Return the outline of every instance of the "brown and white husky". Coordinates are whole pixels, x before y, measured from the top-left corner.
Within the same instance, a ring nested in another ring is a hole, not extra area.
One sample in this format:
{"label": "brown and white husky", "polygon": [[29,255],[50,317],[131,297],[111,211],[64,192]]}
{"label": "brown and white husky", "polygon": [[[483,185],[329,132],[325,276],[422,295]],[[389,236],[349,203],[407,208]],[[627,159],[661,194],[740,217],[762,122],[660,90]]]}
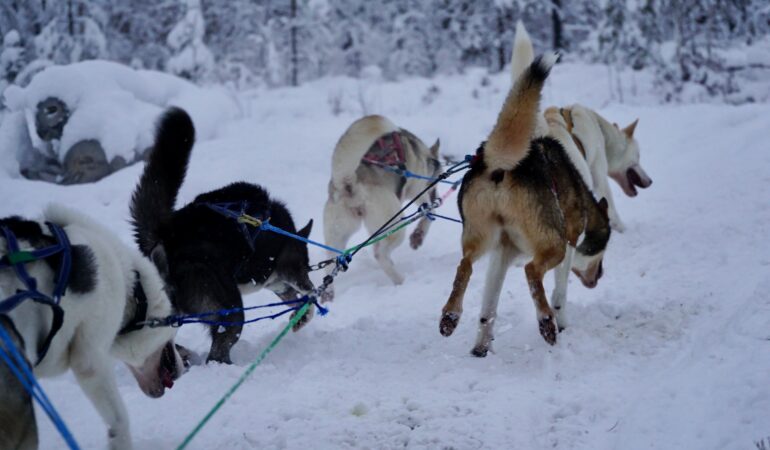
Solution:
{"label": "brown and white husky", "polygon": [[509,266],[515,259],[526,257],[525,273],[536,309],[540,332],[547,343],[554,344],[563,318],[565,296],[556,295],[551,298],[553,310],[543,289],[543,277],[547,271],[557,267],[557,292],[565,292],[570,268],[589,286],[594,286],[602,274],[602,259],[610,234],[606,200],[597,201],[557,140],[547,137],[533,139],[538,114],[541,89],[556,58],[554,54],[539,57],[523,72],[510,91],[488,140],[482,145],[463,180],[459,198],[459,206],[463,220],[462,245],[462,258],[457,270],[452,291],[443,311],[439,327],[442,335],[451,336],[459,322],[464,294],[472,272],[472,264],[487,252],[492,253],[487,275],[477,341],[472,351],[474,356],[485,356],[490,348],[499,297],[505,275]]}

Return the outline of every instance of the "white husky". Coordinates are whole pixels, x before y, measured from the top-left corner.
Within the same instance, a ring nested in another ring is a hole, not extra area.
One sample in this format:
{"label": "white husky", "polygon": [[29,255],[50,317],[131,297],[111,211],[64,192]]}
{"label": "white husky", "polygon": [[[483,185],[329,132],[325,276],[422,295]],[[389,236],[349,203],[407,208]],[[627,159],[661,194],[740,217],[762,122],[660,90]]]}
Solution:
{"label": "white husky", "polygon": [[[618,183],[626,195],[633,197],[637,195],[636,187],[648,188],[653,182],[641,166],[639,146],[633,135],[639,119],[622,129],[608,121],[596,112],[581,105],[574,105],[566,108],[548,108],[539,119],[536,134],[547,135],[558,139],[567,150],[573,162],[580,172],[588,186],[592,186],[595,197],[608,199],[610,221],[613,228],[621,232],[626,228],[618,215],[607,179],[608,175]],[[512,76],[514,81],[533,62],[533,48],[531,40],[521,21],[518,21],[516,30],[512,58]]]}
{"label": "white husky", "polygon": [[[385,117],[374,115],[364,117],[351,124],[336,145],[332,159],[332,176],[329,185],[329,196],[324,208],[324,231],[326,245],[342,250],[352,234],[360,228],[362,222],[370,233],[374,232],[399,210],[404,201],[412,198],[427,186],[430,181],[404,177],[381,166],[396,167],[429,177],[436,177],[441,170],[438,159],[439,141],[429,148],[418,138],[407,130],[398,127]],[[394,284],[401,284],[404,278],[396,269],[389,255],[404,239],[403,233],[398,232],[373,245],[375,258]],[[421,245],[430,225],[430,220],[422,218],[410,237],[410,246],[415,249]],[[435,187],[424,194],[417,203],[431,202],[437,198]],[[334,294],[327,290],[328,296],[323,300],[330,300]]]}
{"label": "white husky", "polygon": [[[50,377],[72,370],[80,386],[108,426],[109,447],[113,449],[130,449],[131,445],[128,414],[117,388],[114,372],[114,357],[126,363],[143,391],[150,397],[159,397],[185,369],[173,343],[174,329],[145,327],[129,331],[127,325],[137,324],[146,317],[164,317],[172,313],[172,306],[156,268],[150,261],[122,243],[116,236],[77,212],[58,206],[48,206],[42,221],[30,221],[15,217],[0,219],[0,225],[17,237],[20,250],[38,249],[57,243],[44,222],[60,225],[70,241],[72,267],[65,296],[61,300],[60,305],[64,312],[62,326],[54,335],[47,350],[39,361],[41,349],[52,327],[52,308],[27,300],[0,317],[0,324],[12,337],[26,359],[34,364],[34,374],[39,377]],[[0,362],[0,448],[37,448],[37,431],[31,399],[5,364]],[[61,263],[58,256],[28,263],[24,266],[31,277],[36,278],[39,292],[50,294],[59,275],[57,265]],[[0,270],[0,300],[26,288],[10,267]],[[9,254],[7,240],[0,236],[0,256]]]}

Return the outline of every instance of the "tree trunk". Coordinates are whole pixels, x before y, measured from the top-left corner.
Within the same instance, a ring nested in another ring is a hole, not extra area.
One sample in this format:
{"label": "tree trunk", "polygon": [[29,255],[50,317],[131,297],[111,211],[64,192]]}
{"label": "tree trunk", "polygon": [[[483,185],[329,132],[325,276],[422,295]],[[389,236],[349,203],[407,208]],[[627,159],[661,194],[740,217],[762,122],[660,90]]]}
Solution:
{"label": "tree trunk", "polygon": [[296,87],[298,84],[298,59],[297,36],[297,27],[296,23],[297,9],[297,0],[291,0],[291,26],[290,30],[291,36],[291,85]]}
{"label": "tree trunk", "polygon": [[[74,31],[74,26],[73,7],[72,0],[68,0],[68,32],[70,36],[74,36],[75,32]],[[73,61],[68,61],[71,62]]]}
{"label": "tree trunk", "polygon": [[505,44],[499,37],[504,35],[505,30],[504,25],[504,20],[502,8],[498,7],[497,10],[497,23],[498,45],[497,51],[498,63],[498,70],[503,71],[506,63],[506,59]]}

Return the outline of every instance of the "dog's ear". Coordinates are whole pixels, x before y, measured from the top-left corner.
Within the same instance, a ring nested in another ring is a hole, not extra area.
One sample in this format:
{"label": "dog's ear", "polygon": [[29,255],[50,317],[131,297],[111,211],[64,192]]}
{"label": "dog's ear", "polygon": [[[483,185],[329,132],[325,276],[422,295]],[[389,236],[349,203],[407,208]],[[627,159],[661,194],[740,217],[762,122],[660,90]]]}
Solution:
{"label": "dog's ear", "polygon": [[633,138],[633,134],[638,123],[639,120],[638,117],[635,121],[628,126],[622,130],[629,138]]}
{"label": "dog's ear", "polygon": [[297,234],[305,238],[308,238],[311,232],[313,223],[313,219],[310,219],[306,226],[299,230]]}
{"label": "dog's ear", "polygon": [[608,202],[606,198],[602,197],[598,203],[598,204],[600,208],[603,212],[605,217],[608,218]]}
{"label": "dog's ear", "polygon": [[433,157],[437,159],[438,159],[439,153],[440,141],[437,137],[437,139],[434,144],[430,147],[430,152]]}
{"label": "dog's ear", "polygon": [[167,257],[164,247],[160,243],[152,249],[150,254],[150,258],[158,270],[161,275],[164,279],[168,276],[169,272]]}

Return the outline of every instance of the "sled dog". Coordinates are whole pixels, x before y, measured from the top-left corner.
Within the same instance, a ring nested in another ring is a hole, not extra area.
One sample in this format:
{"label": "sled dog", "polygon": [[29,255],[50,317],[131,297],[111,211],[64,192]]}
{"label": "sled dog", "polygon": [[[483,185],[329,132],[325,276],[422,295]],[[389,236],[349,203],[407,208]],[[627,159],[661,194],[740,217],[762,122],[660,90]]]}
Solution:
{"label": "sled dog", "polygon": [[[272,232],[257,230],[219,212],[215,208],[229,208],[262,220],[269,220],[273,226],[304,237],[310,236],[312,220],[301,230],[296,230],[292,217],[284,204],[271,198],[264,188],[241,181],[200,195],[181,209],[175,209],[176,198],[185,176],[194,141],[195,130],[188,113],[173,107],[160,120],[154,146],[131,201],[131,211],[136,241],[141,252],[152,259],[170,288],[174,305],[183,313],[199,313],[244,307],[241,295],[264,287],[274,292],[284,301],[297,299],[298,295],[310,293],[314,287],[308,276],[308,255],[306,243]],[[212,343],[207,360],[231,364],[230,349],[239,340],[245,313],[239,311],[223,316],[205,316],[209,320],[233,325],[210,324]],[[311,319],[313,311],[312,306],[295,327],[295,332]]]}
{"label": "sled dog", "polygon": [[[57,309],[28,297],[0,316],[0,326],[10,337],[37,377],[51,377],[72,370],[81,388],[106,423],[110,448],[131,449],[128,415],[117,386],[113,369],[114,357],[127,364],[144,393],[151,397],[160,397],[185,370],[173,343],[175,329],[143,327],[141,323],[148,318],[164,317],[172,313],[172,306],[157,270],[150,261],[125,245],[114,235],[80,213],[52,204],[46,210],[41,221],[31,221],[16,217],[0,218],[0,300],[35,293],[18,273],[20,269],[35,280],[32,289],[47,296],[61,285],[64,293]],[[0,449],[37,448],[37,428],[31,398],[6,364],[0,362]],[[45,258],[14,265],[14,261],[28,252],[54,246],[58,242],[70,250]],[[11,349],[0,343],[6,353]],[[63,264],[71,269],[62,271]]]}
{"label": "sled dog", "polygon": [[[507,269],[514,260],[524,257],[528,259],[524,269],[535,306],[541,336],[550,344],[555,344],[559,325],[563,321],[566,284],[571,267],[588,287],[594,287],[602,274],[602,257],[610,235],[606,199],[597,202],[558,141],[548,137],[532,139],[537,119],[541,89],[556,58],[553,53],[535,59],[514,84],[505,101],[492,132],[482,145],[463,179],[458,201],[463,220],[462,243],[462,258],[457,269],[452,291],[442,313],[439,329],[443,336],[450,336],[458,324],[462,311],[462,303],[474,262],[487,252],[492,254],[487,276],[477,340],[471,354],[482,357],[486,355],[493,339],[493,329],[500,292]],[[557,267],[557,289],[551,299],[553,308],[548,303],[542,283],[545,272]]]}
{"label": "sled dog", "polygon": [[[556,138],[567,150],[573,162],[598,197],[607,199],[609,206],[609,217],[613,228],[621,232],[625,229],[614,203],[607,176],[615,180],[626,195],[633,197],[637,195],[637,188],[648,188],[653,182],[640,164],[640,148],[633,135],[639,119],[622,129],[616,124],[612,124],[598,113],[582,105],[574,105],[570,107],[559,108],[549,107],[538,120],[537,135],[546,135]],[[531,40],[523,24],[519,20],[516,30],[512,58],[512,75],[514,82],[533,60],[533,48]]]}
{"label": "sled dog", "polygon": [[[414,197],[430,183],[426,180],[406,177],[395,172],[396,169],[405,169],[413,173],[429,177],[436,177],[440,173],[439,144],[438,140],[429,148],[416,136],[382,116],[370,115],[355,121],[343,134],[336,145],[332,159],[332,174],[328,189],[328,197],[324,210],[324,232],[326,245],[343,250],[351,235],[363,224],[369,233],[373,233],[399,210],[403,202]],[[390,280],[397,285],[403,283],[404,277],[396,268],[391,258],[391,252],[403,242],[404,234],[399,232],[374,244],[374,257]],[[410,244],[413,249],[419,248],[422,244],[430,226],[430,220],[422,217],[410,237]],[[435,188],[425,193],[416,204],[437,200]],[[323,301],[331,300],[334,292],[330,289]]]}

